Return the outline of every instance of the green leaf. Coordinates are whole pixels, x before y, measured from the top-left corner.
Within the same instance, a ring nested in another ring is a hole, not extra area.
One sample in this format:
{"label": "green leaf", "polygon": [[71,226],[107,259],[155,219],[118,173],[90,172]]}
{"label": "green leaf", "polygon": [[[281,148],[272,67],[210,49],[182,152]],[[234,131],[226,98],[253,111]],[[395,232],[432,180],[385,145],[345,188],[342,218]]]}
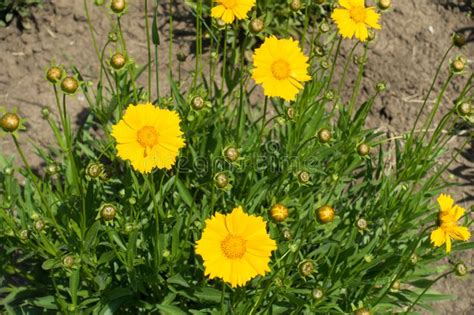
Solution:
{"label": "green leaf", "polygon": [[194,201],[190,192],[189,191],[180,179],[176,176],[175,177],[176,184],[179,194],[185,203],[191,208],[194,203]]}
{"label": "green leaf", "polygon": [[58,263],[57,259],[50,259],[45,261],[44,261],[42,265],[42,269],[45,270],[49,270],[55,267]]}
{"label": "green leaf", "polygon": [[84,244],[84,246],[87,251],[91,249],[91,247],[96,240],[97,238],[98,232],[100,229],[101,225],[100,221],[96,221],[89,229],[86,234]]}
{"label": "green leaf", "polygon": [[159,45],[160,43],[159,33],[158,28],[157,21],[158,11],[158,7],[156,7],[156,10],[153,18],[152,27],[152,41],[155,46]]}
{"label": "green leaf", "polygon": [[181,309],[177,307],[172,305],[167,305],[159,304],[155,306],[157,307],[157,309],[161,311],[160,313],[164,315],[186,315],[186,312],[182,311]]}
{"label": "green leaf", "polygon": [[167,279],[167,282],[171,284],[177,284],[184,287],[188,288],[190,287],[189,285],[186,281],[180,274],[177,274]]}
{"label": "green leaf", "polygon": [[221,292],[218,290],[211,288],[200,288],[194,292],[194,296],[195,296],[201,300],[206,301],[214,302],[216,303],[220,303],[221,299]]}
{"label": "green leaf", "polygon": [[75,269],[72,273],[69,280],[69,287],[70,293],[72,300],[73,305],[77,305],[77,294],[79,285],[80,277],[80,269]]}

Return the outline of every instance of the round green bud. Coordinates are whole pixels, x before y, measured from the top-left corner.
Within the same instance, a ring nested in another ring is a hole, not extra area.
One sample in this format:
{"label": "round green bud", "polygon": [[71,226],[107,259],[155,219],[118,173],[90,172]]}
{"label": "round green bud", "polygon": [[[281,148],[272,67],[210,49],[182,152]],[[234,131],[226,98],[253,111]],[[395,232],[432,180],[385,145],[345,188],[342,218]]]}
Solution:
{"label": "round green bud", "polygon": [[102,6],[104,4],[104,0],[95,0],[94,3],[96,6]]}
{"label": "round green bud", "polygon": [[412,265],[416,265],[419,259],[419,256],[417,254],[413,253],[410,257],[410,262]]}
{"label": "round green bud", "polygon": [[34,225],[35,229],[40,232],[40,231],[44,230],[45,226],[45,222],[43,220],[39,220],[34,223]]}
{"label": "round green bud", "polygon": [[361,218],[357,220],[356,224],[358,229],[363,230],[367,229],[368,225],[367,221],[363,218]]}
{"label": "round green bud", "polygon": [[378,5],[379,9],[384,10],[388,10],[391,6],[392,5],[391,0],[379,0],[378,3]]}
{"label": "round green bud", "polygon": [[305,184],[309,182],[310,180],[310,174],[306,171],[300,171],[298,174],[298,180],[301,184]]}
{"label": "round green bud", "polygon": [[380,82],[376,84],[376,90],[379,92],[384,92],[386,89],[386,84],[384,82]]}
{"label": "round green bud", "polygon": [[358,145],[357,150],[358,154],[363,157],[369,155],[371,149],[369,145],[366,143],[362,143]]}
{"label": "round green bud", "polygon": [[67,268],[71,268],[73,267],[75,262],[75,258],[71,255],[68,255],[64,257],[62,262],[64,267]]}
{"label": "round green bud", "polygon": [[117,70],[121,69],[126,63],[127,60],[125,56],[121,53],[117,52],[118,53],[113,54],[110,60],[110,63],[113,68]]}
{"label": "round green bud", "polygon": [[293,119],[295,116],[295,111],[294,107],[289,107],[286,112],[287,115],[289,119]]}
{"label": "round green bud", "polygon": [[463,263],[457,263],[455,266],[455,271],[456,275],[460,276],[464,276],[468,274],[468,270],[467,266]]}
{"label": "round green bud", "polygon": [[47,107],[43,107],[41,110],[41,115],[43,119],[48,119],[50,114],[50,109]]}
{"label": "round green bud", "polygon": [[114,219],[116,215],[117,210],[115,206],[114,205],[109,203],[106,203],[102,205],[99,211],[100,211],[100,217],[105,221],[110,221]]}
{"label": "round green bud", "polygon": [[191,104],[192,108],[198,111],[204,108],[205,104],[205,102],[203,98],[199,96],[196,96],[192,99]]}
{"label": "round green bud", "polygon": [[291,10],[296,12],[297,11],[298,11],[302,8],[302,4],[300,0],[292,0],[290,4],[290,8]]}
{"label": "round green bud", "polygon": [[187,58],[187,55],[185,53],[181,52],[180,51],[177,55],[177,58],[179,62],[185,62]]}
{"label": "round green bud", "polygon": [[286,240],[290,240],[292,239],[292,235],[291,231],[287,228],[286,228],[282,231],[283,237]]}
{"label": "round green bud", "polygon": [[322,143],[327,143],[331,140],[332,136],[331,131],[325,128],[324,128],[320,130],[319,129],[317,136],[318,136],[318,140]]}
{"label": "round green bud", "polygon": [[329,23],[328,25],[326,22],[324,22],[320,24],[319,29],[321,33],[327,33],[330,29]]}
{"label": "round green bud", "polygon": [[61,83],[61,88],[63,92],[67,94],[71,94],[75,93],[79,86],[78,80],[71,76],[67,76],[69,77],[64,78],[62,82]]}
{"label": "round green bud", "polygon": [[239,158],[240,154],[237,148],[233,147],[230,147],[226,149],[224,153],[226,159],[231,162],[234,162]]}
{"label": "round green bud", "polygon": [[251,20],[249,24],[249,31],[254,34],[257,34],[263,31],[265,25],[263,20],[259,18],[255,18]]}
{"label": "round green bud", "polygon": [[472,108],[471,104],[467,102],[462,102],[458,107],[459,114],[463,116],[467,116],[471,114]]}
{"label": "round green bud", "polygon": [[116,32],[111,31],[111,32],[108,33],[108,38],[110,42],[117,42],[118,40],[118,36]]}
{"label": "round green bud", "polygon": [[29,237],[29,231],[25,229],[26,230],[21,230],[19,234],[19,238],[22,240],[27,240]]}
{"label": "round green bud", "polygon": [[301,276],[306,277],[312,274],[315,270],[315,266],[313,261],[309,259],[306,259],[299,263],[298,268],[300,275],[303,275]]}
{"label": "round green bud", "polygon": [[319,288],[316,288],[312,290],[312,297],[316,300],[321,300],[324,296],[324,292],[323,290]]}
{"label": "round green bud", "polygon": [[462,72],[465,68],[465,63],[463,59],[462,58],[458,58],[454,60],[451,65],[453,71],[456,73]]}
{"label": "round green bud", "polygon": [[371,311],[365,308],[359,308],[361,309],[357,309],[354,314],[357,315],[372,315]]}
{"label": "round green bud", "polygon": [[125,10],[127,3],[125,0],[112,0],[110,6],[111,10],[115,13],[119,14],[123,12]]}
{"label": "round green bud", "polygon": [[0,121],[0,125],[2,129],[6,132],[12,133],[16,131],[19,128],[20,124],[20,117],[15,113],[6,113],[1,117]]}
{"label": "round green bud", "polygon": [[466,37],[462,34],[458,33],[454,33],[452,38],[454,46],[461,47],[465,45],[467,41],[466,42]]}
{"label": "round green bud", "polygon": [[52,176],[58,173],[59,172],[59,168],[57,164],[53,163],[52,163],[48,165],[47,165],[46,169],[46,173],[51,176]]}
{"label": "round green bud", "polygon": [[91,178],[99,178],[104,170],[104,166],[102,163],[96,162],[90,162],[86,168],[86,175],[90,177]]}
{"label": "round green bud", "polygon": [[62,69],[56,66],[53,66],[49,68],[47,72],[46,77],[48,81],[54,84],[58,82],[61,78],[63,73]]}
{"label": "round green bud", "polygon": [[215,176],[214,181],[217,187],[222,189],[227,187],[229,184],[229,177],[224,173],[219,173]]}

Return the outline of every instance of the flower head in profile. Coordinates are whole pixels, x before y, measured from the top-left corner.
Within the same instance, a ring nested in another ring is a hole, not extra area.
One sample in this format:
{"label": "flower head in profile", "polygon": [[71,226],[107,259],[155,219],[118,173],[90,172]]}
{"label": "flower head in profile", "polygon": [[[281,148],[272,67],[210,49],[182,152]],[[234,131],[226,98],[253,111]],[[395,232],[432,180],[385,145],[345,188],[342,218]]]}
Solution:
{"label": "flower head in profile", "polygon": [[364,0],[339,0],[339,4],[342,8],[335,8],[331,16],[337,25],[340,33],[344,38],[351,38],[354,36],[361,41],[366,41],[369,35],[368,32],[368,28],[381,29],[381,27],[378,21],[380,17],[378,13],[376,12],[374,7],[365,7]]}
{"label": "flower head in profile", "polygon": [[150,173],[154,167],[162,169],[170,169],[174,164],[180,148],[184,147],[185,143],[182,137],[183,133],[180,129],[180,119],[177,113],[173,111],[156,107],[150,103],[145,104],[129,105],[123,117],[117,124],[112,127],[112,135],[115,139],[117,143],[117,151],[120,158],[130,161],[134,169],[142,173]]}
{"label": "flower head in profile", "polygon": [[217,213],[211,218],[206,220],[206,225],[201,238],[197,243],[195,252],[203,257],[205,269],[205,274],[212,278],[220,278],[224,281],[230,283],[232,287],[243,286],[250,280],[258,275],[263,275],[270,270],[268,265],[271,257],[271,252],[276,249],[276,242],[269,237],[266,230],[266,223],[262,217],[254,216],[246,214],[241,207],[237,207],[229,214],[225,215]]}
{"label": "flower head in profile", "polygon": [[288,101],[294,100],[299,90],[303,88],[302,82],[308,81],[312,78],[308,75],[308,57],[305,56],[299,47],[298,42],[292,39],[277,39],[274,35],[266,38],[264,42],[260,47],[256,49],[253,56],[254,66],[252,77],[258,84],[262,84],[265,95],[271,97],[275,96],[280,97]]}
{"label": "flower head in profile", "polygon": [[454,200],[449,195],[442,194],[437,198],[441,209],[438,219],[438,228],[431,233],[431,241],[434,246],[440,246],[446,243],[446,252],[451,252],[451,239],[466,241],[470,239],[471,235],[467,227],[457,226],[457,222],[464,214],[466,210],[459,206],[454,204]]}
{"label": "flower head in profile", "polygon": [[248,13],[253,6],[255,6],[256,0],[216,0],[217,6],[213,7],[211,11],[211,16],[214,18],[221,19],[224,23],[228,24],[232,23],[236,19],[240,20],[242,19],[246,19]]}

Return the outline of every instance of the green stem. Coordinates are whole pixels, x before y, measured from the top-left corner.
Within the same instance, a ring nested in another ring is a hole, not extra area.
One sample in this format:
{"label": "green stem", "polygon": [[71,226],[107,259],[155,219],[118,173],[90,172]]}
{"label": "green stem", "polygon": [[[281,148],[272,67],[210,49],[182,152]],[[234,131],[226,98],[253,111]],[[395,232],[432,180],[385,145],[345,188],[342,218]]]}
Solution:
{"label": "green stem", "polygon": [[329,77],[327,83],[327,87],[330,88],[336,65],[336,64],[339,54],[342,41],[342,36],[340,36],[338,41],[336,50],[333,62],[331,66],[330,76]]}
{"label": "green stem", "polygon": [[[135,80],[133,68],[133,66],[131,63],[127,66],[130,77],[130,78],[132,85],[133,93],[135,102],[138,103],[138,98]],[[128,56],[128,54],[125,40],[124,39],[123,33],[120,20],[121,20],[119,15],[117,18],[117,22],[119,33],[120,42],[124,51],[125,55]]]}
{"label": "green stem", "polygon": [[147,77],[148,83],[148,100],[152,99],[151,98],[151,66],[152,59],[151,56],[151,48],[150,31],[148,13],[148,0],[145,0],[144,4],[145,8],[144,8],[146,35],[147,48],[148,66],[148,79]]}

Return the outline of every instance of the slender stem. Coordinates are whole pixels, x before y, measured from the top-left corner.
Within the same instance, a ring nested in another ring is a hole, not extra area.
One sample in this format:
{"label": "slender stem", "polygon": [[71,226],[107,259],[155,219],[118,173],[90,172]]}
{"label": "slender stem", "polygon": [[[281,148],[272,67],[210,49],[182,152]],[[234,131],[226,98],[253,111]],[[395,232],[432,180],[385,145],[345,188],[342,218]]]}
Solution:
{"label": "slender stem", "polygon": [[225,305],[225,293],[226,285],[224,281],[222,281],[222,285],[221,298],[221,314],[224,315],[226,314]]}
{"label": "slender stem", "polygon": [[[169,0],[169,74],[170,80],[173,80],[173,66],[172,68],[173,60],[173,0]],[[170,85],[170,93],[172,93],[171,84]]]}
{"label": "slender stem", "polygon": [[450,271],[445,273],[439,276],[432,281],[432,283],[427,286],[418,296],[415,300],[405,312],[404,314],[408,314],[422,297],[432,286],[434,284],[441,279],[454,272],[453,270]]}
{"label": "slender stem", "polygon": [[[157,100],[159,104],[160,98],[160,87],[159,68],[159,54],[158,45],[156,44],[154,45],[155,61],[155,78],[156,90]],[[158,10],[159,0],[156,0],[156,4],[154,14],[154,18],[157,19],[158,14]],[[159,30],[154,30],[157,31]]]}
{"label": "slender stem", "polygon": [[[138,103],[138,98],[135,80],[133,68],[133,64],[128,64],[128,71],[130,76],[130,80],[131,80],[134,98],[135,102]],[[124,51],[125,55],[128,55],[127,50],[126,43],[124,39],[123,33],[120,20],[121,20],[119,15],[117,18],[117,22],[119,33],[120,42]]]}
{"label": "slender stem", "polygon": [[361,63],[359,65],[359,69],[357,78],[354,87],[351,99],[350,101],[348,113],[350,118],[354,109],[355,104],[358,98],[360,90],[360,87],[363,75],[366,59],[368,49],[368,45],[365,45]]}
{"label": "slender stem", "polygon": [[151,52],[150,29],[149,25],[148,10],[148,0],[145,0],[144,4],[145,8],[144,8],[146,35],[147,48],[148,66],[148,79],[147,77],[148,83],[148,100],[152,99],[151,98],[151,66],[152,61]]}
{"label": "slender stem", "polygon": [[340,50],[341,45],[342,41],[342,36],[340,36],[338,41],[336,50],[333,62],[331,66],[330,76],[329,77],[327,83],[327,87],[330,88],[336,65],[336,64]]}
{"label": "slender stem", "polygon": [[83,2],[88,26],[90,33],[94,49],[100,62],[102,61],[101,57],[96,40],[95,36],[94,35],[94,29],[91,21],[89,12],[87,4],[87,0],[84,0]]}

